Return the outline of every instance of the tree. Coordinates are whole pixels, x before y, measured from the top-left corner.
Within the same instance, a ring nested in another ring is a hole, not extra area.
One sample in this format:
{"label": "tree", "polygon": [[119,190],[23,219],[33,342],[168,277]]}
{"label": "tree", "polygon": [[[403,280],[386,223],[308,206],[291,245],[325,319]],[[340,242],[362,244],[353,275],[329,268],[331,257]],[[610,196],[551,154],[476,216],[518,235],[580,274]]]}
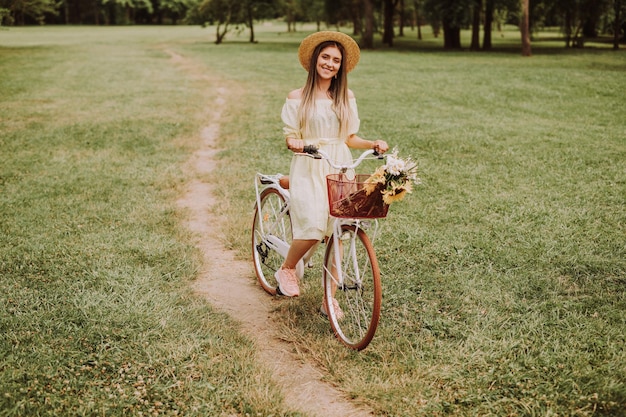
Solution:
{"label": "tree", "polygon": [[[152,3],[147,0],[103,0],[101,5],[110,7],[110,10],[114,10],[113,15],[114,19],[111,19],[111,23],[116,23],[129,24],[136,23],[135,19],[137,10],[145,10],[147,15],[151,15],[154,11]],[[118,22],[117,12],[116,14],[117,9],[123,10],[123,18],[122,22]]]}
{"label": "tree", "polygon": [[298,10],[298,5],[296,0],[283,0],[283,10],[285,14],[285,19],[287,23],[287,32],[296,32],[296,18]]}
{"label": "tree", "polygon": [[431,24],[434,30],[438,26],[440,21],[444,34],[444,49],[461,49],[461,28],[467,26],[469,22],[469,14],[470,6],[474,0],[424,0],[424,9]]}
{"label": "tree", "polygon": [[250,32],[250,43],[255,43],[254,25],[255,9],[255,2],[251,0],[246,0],[244,6],[245,20]]}
{"label": "tree", "polygon": [[[353,35],[356,36],[361,35],[363,31],[363,20],[364,18],[363,13],[362,0],[349,0],[349,7],[348,9],[350,18],[353,23]],[[329,0],[327,1],[333,1]]]}
{"label": "tree", "polygon": [[399,19],[398,23],[399,29],[398,35],[399,37],[403,37],[404,36],[405,16],[405,0],[399,0],[397,1],[398,9],[398,13]]}
{"label": "tree", "polygon": [[417,27],[417,36],[418,40],[422,40],[421,24],[421,20],[422,18],[420,4],[419,0],[414,0],[414,17],[415,23]]}
{"label": "tree", "polygon": [[241,4],[239,0],[204,0],[198,5],[196,14],[193,18],[194,21],[207,22],[213,22],[216,26],[216,37],[215,44],[221,44],[229,31],[231,23],[241,23],[238,19],[242,16],[241,9]]}
{"label": "tree", "polygon": [[613,34],[613,49],[618,51],[619,47],[620,35],[621,33],[623,16],[622,11],[622,0],[613,0],[614,15]]}
{"label": "tree", "polygon": [[0,26],[7,23],[10,24],[12,23],[11,11],[8,9],[1,7],[0,8]]}
{"label": "tree", "polygon": [[480,48],[480,27],[482,7],[482,0],[474,0],[473,10],[472,12],[473,16],[472,27],[472,36],[471,41],[470,50],[474,51],[478,51]]}
{"label": "tree", "polygon": [[248,27],[250,32],[250,37],[249,39],[250,43],[256,43],[254,28],[254,21],[262,17],[268,17],[274,9],[275,3],[273,0],[244,0],[242,6],[241,12],[243,15],[241,19]]}
{"label": "tree", "polygon": [[[317,9],[324,12],[324,16],[319,16],[324,18],[327,25],[335,25],[339,30],[339,27],[344,25],[348,22],[352,22],[353,31],[353,35],[356,36],[362,35],[363,31],[364,7],[363,0],[300,0],[304,2],[323,2],[324,6],[323,9]],[[311,14],[308,10],[305,14],[305,18],[307,17],[311,20]],[[319,21],[318,23],[318,31],[319,29]]]}
{"label": "tree", "polygon": [[177,24],[179,20],[183,19],[187,13],[187,11],[195,5],[195,0],[160,0],[155,4],[156,14],[156,20],[158,24],[163,24],[166,17],[170,19],[172,24]]}
{"label": "tree", "polygon": [[363,0],[363,8],[365,20],[365,27],[361,39],[361,47],[365,49],[373,49],[374,46],[373,42],[374,24],[374,13],[373,0]]}
{"label": "tree", "polygon": [[383,23],[383,43],[389,46],[393,46],[394,32],[394,15],[396,5],[398,0],[384,0],[383,7],[384,16]]}
{"label": "tree", "polygon": [[0,4],[0,9],[9,10],[3,14],[7,15],[4,19],[8,21],[14,22],[19,25],[24,25],[29,18],[39,24],[43,24],[45,21],[45,14],[59,14],[55,0],[14,0],[9,2],[1,1]]}
{"label": "tree", "polygon": [[486,0],[485,7],[484,35],[483,36],[483,50],[492,50],[492,29],[494,18],[494,0]]}
{"label": "tree", "polygon": [[531,56],[530,30],[529,23],[529,0],[521,0],[522,12],[520,23],[521,36],[522,40],[522,55],[527,57]]}
{"label": "tree", "polygon": [[607,0],[554,0],[553,7],[557,15],[561,16],[561,26],[565,36],[565,46],[568,48],[572,46],[579,47],[583,47],[585,37],[595,37],[598,33],[597,26],[601,16],[609,9]]}
{"label": "tree", "polygon": [[301,0],[301,7],[303,16],[307,19],[316,22],[317,30],[321,30],[321,23],[327,16],[327,8],[329,3],[324,0]]}

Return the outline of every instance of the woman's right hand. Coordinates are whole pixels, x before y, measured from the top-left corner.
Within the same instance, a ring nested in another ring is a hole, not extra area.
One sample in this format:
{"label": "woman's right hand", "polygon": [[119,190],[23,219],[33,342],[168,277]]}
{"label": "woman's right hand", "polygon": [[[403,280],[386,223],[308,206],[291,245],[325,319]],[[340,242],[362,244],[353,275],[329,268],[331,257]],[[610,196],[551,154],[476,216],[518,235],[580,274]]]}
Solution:
{"label": "woman's right hand", "polygon": [[304,146],[304,141],[300,139],[291,138],[287,138],[286,140],[287,148],[292,151],[296,153],[300,153],[303,152]]}

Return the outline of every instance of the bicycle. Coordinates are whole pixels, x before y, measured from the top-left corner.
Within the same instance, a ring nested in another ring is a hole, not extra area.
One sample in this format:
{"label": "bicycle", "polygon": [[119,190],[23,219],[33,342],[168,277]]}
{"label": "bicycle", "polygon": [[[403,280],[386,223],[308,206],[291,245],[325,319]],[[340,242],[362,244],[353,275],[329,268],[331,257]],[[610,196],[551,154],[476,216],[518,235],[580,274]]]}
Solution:
{"label": "bicycle", "polygon": [[[333,222],[333,233],[326,241],[327,245],[324,256],[322,276],[325,308],[334,334],[345,346],[359,351],[367,347],[373,338],[379,321],[382,296],[379,268],[372,242],[378,231],[378,218],[386,217],[388,206],[380,202],[381,206],[373,209],[369,207],[354,209],[350,198],[361,190],[368,175],[347,173],[353,170],[372,154],[378,159],[385,158],[371,150],[364,151],[351,165],[336,165],[325,153],[309,145],[300,155],[324,160],[340,173],[327,176],[330,211]],[[256,202],[254,212],[252,232],[252,250],[255,272],[259,283],[265,291],[272,295],[280,294],[274,274],[281,266],[291,243],[290,196],[286,177],[281,174],[265,174],[257,173],[255,177]],[[302,279],[304,272],[304,266],[308,263],[317,247],[313,247],[296,266],[296,274]],[[343,313],[343,317],[336,313],[331,304],[334,297]],[[366,230],[372,230],[372,240],[367,236]]]}

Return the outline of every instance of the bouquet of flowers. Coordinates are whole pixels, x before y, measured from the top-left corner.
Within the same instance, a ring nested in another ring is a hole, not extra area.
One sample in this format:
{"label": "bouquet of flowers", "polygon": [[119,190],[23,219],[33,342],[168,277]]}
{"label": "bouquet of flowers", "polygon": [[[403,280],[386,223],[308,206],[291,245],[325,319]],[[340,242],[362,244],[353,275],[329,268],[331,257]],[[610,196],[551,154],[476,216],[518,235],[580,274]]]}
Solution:
{"label": "bouquet of flowers", "polygon": [[379,167],[365,182],[364,188],[368,196],[378,189],[382,194],[384,203],[389,205],[395,202],[402,200],[407,193],[411,193],[413,184],[420,185],[420,180],[417,176],[417,164],[409,158],[407,159],[400,159],[397,155],[397,151],[395,148],[392,153],[387,156],[386,164]]}
{"label": "bouquet of flowers", "polygon": [[371,175],[364,175],[360,174],[351,180],[346,179],[344,174],[330,174],[327,179],[331,214],[336,217],[361,218],[367,218],[386,217],[389,204],[402,200],[407,193],[411,193],[413,185],[417,185],[421,183],[417,175],[417,164],[410,159],[402,159],[397,156],[397,150],[387,156],[386,164],[381,166]]}

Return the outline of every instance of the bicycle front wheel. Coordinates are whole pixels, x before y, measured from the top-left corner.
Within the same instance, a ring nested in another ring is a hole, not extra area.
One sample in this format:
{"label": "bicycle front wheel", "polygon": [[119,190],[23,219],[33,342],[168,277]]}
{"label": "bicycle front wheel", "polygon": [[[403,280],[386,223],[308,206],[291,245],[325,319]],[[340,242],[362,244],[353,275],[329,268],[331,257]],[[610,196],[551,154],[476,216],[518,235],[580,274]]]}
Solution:
{"label": "bicycle front wheel", "polygon": [[252,251],[254,267],[258,282],[266,292],[275,295],[277,284],[274,274],[282,265],[284,257],[278,250],[282,250],[286,253],[286,249],[291,244],[292,238],[291,222],[287,204],[284,197],[276,189],[268,188],[261,193],[260,199],[261,209],[255,205],[252,233]]}
{"label": "bicycle front wheel", "polygon": [[[343,344],[352,349],[361,350],[368,346],[374,336],[379,321],[381,305],[382,293],[379,268],[373,247],[368,237],[362,229],[356,225],[343,225],[337,248],[332,237],[329,241],[324,258],[323,280],[324,284],[324,302],[331,326],[335,335]],[[339,310],[335,310],[333,306],[333,298],[337,300]]]}

